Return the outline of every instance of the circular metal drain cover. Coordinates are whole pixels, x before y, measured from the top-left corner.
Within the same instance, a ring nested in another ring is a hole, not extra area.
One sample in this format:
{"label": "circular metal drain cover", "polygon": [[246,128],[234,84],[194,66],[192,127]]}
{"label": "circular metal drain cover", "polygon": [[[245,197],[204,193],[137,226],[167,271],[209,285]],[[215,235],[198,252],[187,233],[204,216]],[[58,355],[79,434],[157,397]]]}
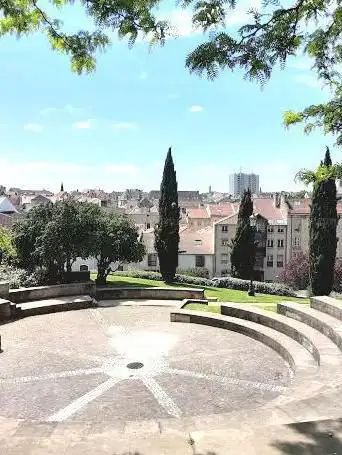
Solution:
{"label": "circular metal drain cover", "polygon": [[139,369],[143,367],[144,365],[143,363],[139,362],[131,362],[126,365],[127,368],[132,369]]}

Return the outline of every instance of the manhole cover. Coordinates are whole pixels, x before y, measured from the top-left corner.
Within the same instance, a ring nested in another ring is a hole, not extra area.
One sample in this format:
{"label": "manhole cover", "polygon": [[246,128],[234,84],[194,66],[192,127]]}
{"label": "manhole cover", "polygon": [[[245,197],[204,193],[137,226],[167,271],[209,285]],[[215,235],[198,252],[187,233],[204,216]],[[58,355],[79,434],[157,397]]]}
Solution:
{"label": "manhole cover", "polygon": [[143,363],[139,362],[131,362],[126,365],[127,368],[132,369],[139,369],[143,367],[144,365]]}

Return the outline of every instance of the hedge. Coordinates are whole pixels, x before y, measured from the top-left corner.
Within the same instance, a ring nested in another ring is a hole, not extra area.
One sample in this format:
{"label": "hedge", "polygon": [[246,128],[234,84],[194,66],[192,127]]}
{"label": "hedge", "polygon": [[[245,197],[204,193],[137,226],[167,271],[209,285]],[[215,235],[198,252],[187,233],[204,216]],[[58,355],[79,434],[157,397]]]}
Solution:
{"label": "hedge", "polygon": [[[283,284],[275,283],[270,283],[254,281],[253,283],[256,292],[258,293],[274,295],[296,297],[296,294],[293,289]],[[217,278],[213,280],[213,286],[220,288],[225,288],[248,291],[250,281],[231,277],[225,277],[223,278]]]}
{"label": "hedge", "polygon": [[[175,283],[176,283],[207,287],[228,288],[230,289],[247,291],[249,286],[249,280],[245,280],[229,277],[209,279],[195,277],[177,274],[175,277]],[[289,287],[283,284],[276,283],[254,282],[255,290],[258,293],[273,295],[296,297],[296,293]],[[153,280],[162,281],[161,273],[139,270],[134,270],[132,269],[127,271],[114,272],[114,275]]]}

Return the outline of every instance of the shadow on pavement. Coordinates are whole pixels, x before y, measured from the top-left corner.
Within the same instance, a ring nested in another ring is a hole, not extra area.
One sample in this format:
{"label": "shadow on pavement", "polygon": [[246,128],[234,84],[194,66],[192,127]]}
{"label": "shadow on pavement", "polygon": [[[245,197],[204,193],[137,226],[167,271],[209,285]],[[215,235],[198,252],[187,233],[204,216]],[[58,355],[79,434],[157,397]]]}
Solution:
{"label": "shadow on pavement", "polygon": [[276,454],[293,455],[342,455],[342,419],[337,419],[339,420],[330,421],[308,422],[288,425],[288,428],[298,433],[298,442],[292,440],[296,438],[291,437],[291,441],[282,441],[280,440],[273,443],[272,446],[277,449]]}

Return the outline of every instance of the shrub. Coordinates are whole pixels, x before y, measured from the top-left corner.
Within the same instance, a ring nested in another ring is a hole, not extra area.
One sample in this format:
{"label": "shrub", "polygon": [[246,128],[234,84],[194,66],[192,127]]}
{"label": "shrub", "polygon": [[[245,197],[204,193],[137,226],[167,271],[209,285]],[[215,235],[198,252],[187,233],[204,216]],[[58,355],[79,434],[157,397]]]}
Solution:
{"label": "shrub", "polygon": [[[159,272],[155,272],[131,269],[127,271],[120,271],[114,272],[114,275],[119,276],[124,276],[128,277],[146,279],[158,281],[162,281],[162,277]],[[213,282],[209,279],[190,276],[176,274],[174,281],[176,283],[186,284],[200,286],[213,286]]]}
{"label": "shrub", "polygon": [[[286,296],[295,297],[296,295],[294,291],[290,288],[284,284],[274,283],[258,282],[254,282],[255,292],[260,293],[274,295]],[[212,286],[223,288],[228,288],[238,290],[242,290],[247,291],[249,286],[249,280],[244,280],[236,278],[230,277],[223,278],[217,278],[212,281]]]}
{"label": "shrub", "polygon": [[300,252],[296,257],[291,258],[282,272],[279,276],[279,281],[286,284],[294,289],[300,290],[307,289],[309,285],[309,261],[308,256]]}
{"label": "shrub", "polygon": [[[249,280],[245,280],[229,277],[211,279],[208,279],[177,274],[174,281],[181,284],[205,287],[210,287],[229,288],[231,289],[247,291],[249,286]],[[256,292],[265,294],[295,297],[296,295],[294,291],[286,285],[277,283],[254,282]],[[144,271],[140,270],[131,270],[125,271],[115,272],[114,275],[119,276],[126,276],[134,278],[138,278],[161,281],[162,279],[161,274],[157,272]]]}
{"label": "shrub", "polygon": [[341,259],[337,259],[335,264],[334,279],[334,286],[333,290],[336,292],[341,293],[342,291],[342,261]]}
{"label": "shrub", "polygon": [[8,265],[0,264],[0,281],[8,281],[11,289],[16,289],[22,287],[33,287],[41,285],[48,284],[47,278],[46,271],[39,269],[32,273],[20,268]]}
{"label": "shrub", "polygon": [[201,267],[193,267],[195,268],[183,269],[179,269],[177,270],[177,274],[180,275],[196,277],[209,279],[209,273],[208,269]]}

